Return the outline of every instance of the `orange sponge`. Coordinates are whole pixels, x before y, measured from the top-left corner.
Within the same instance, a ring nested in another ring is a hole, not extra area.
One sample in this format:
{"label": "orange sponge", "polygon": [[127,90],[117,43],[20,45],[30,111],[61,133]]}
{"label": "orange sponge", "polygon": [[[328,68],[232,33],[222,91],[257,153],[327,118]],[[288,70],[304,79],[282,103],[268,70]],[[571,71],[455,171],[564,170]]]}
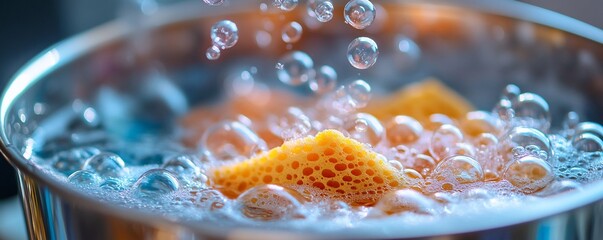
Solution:
{"label": "orange sponge", "polygon": [[296,188],[303,188],[310,191],[315,197],[326,197],[343,201],[353,205],[368,205],[373,204],[385,193],[391,190],[405,187],[407,183],[400,173],[386,162],[378,157],[376,153],[366,149],[364,145],[352,139],[344,137],[341,133],[335,130],[325,130],[316,135],[292,141],[286,142],[282,145],[251,159],[231,165],[218,167],[209,171],[213,184],[229,197],[236,197],[244,191],[254,186],[264,184],[276,184]]}
{"label": "orange sponge", "polygon": [[439,81],[434,79],[422,81],[406,87],[390,96],[372,101],[363,111],[371,114],[380,119],[388,119],[398,115],[406,115],[414,118],[429,128],[429,117],[435,113],[443,114],[453,119],[460,119],[473,109],[469,102],[452,90],[448,88]]}

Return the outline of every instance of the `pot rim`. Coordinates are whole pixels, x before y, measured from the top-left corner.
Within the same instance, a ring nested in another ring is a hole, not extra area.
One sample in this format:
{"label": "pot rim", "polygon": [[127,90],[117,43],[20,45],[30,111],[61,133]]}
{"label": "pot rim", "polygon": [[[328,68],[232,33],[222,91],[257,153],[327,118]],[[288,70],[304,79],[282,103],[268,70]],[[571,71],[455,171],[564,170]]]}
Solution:
{"label": "pot rim", "polygon": [[[159,227],[184,228],[193,232],[197,232],[212,236],[224,236],[226,232],[220,227],[182,222],[140,211],[97,201],[92,197],[57,181],[49,175],[41,174],[9,141],[5,126],[10,109],[19,96],[51,72],[73,61],[95,49],[123,39],[128,33],[127,23],[119,20],[115,20],[62,41],[43,51],[27,63],[13,76],[2,94],[0,105],[0,150],[6,160],[22,174],[34,179],[58,194],[63,198],[70,199],[81,207],[94,211],[98,211],[127,220]],[[476,215],[471,224],[444,224],[437,227],[429,226],[413,226],[413,233],[405,233],[403,237],[419,237],[476,232],[510,226],[534,221],[582,207],[603,199],[603,180],[583,186],[581,193],[560,194],[547,198],[546,204],[537,204],[528,208],[522,206],[521,211],[507,211],[493,217],[484,214]],[[445,2],[434,0],[393,0],[392,3],[428,6],[428,5],[469,9],[482,13],[507,17],[520,21],[525,21],[549,27],[590,40],[603,45],[603,30],[570,17],[529,4],[515,1],[450,0]],[[154,15],[150,22],[151,29],[182,21],[195,19],[202,13],[216,15],[221,13],[213,8],[203,8],[202,3],[190,1],[168,7]],[[352,238],[385,237],[382,232],[368,232],[361,229],[347,229],[320,236],[327,237],[336,233]],[[253,6],[254,1],[237,1],[237,4]],[[474,219],[487,219],[487,221],[478,221]],[[250,233],[258,230],[249,229]]]}

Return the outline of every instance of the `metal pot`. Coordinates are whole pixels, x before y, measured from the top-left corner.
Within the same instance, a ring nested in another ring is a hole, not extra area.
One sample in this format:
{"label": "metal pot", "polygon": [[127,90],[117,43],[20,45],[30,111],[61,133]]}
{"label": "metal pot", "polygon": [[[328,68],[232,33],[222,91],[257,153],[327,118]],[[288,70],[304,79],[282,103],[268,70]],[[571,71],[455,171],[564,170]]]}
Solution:
{"label": "metal pot", "polygon": [[[173,131],[174,121],[190,106],[202,104],[220,93],[218,81],[230,68],[251,62],[261,69],[272,69],[274,61],[257,61],[258,51],[263,59],[275,59],[287,50],[278,40],[279,34],[272,34],[272,43],[258,48],[255,29],[262,28],[264,18],[294,19],[302,11],[287,13],[267,13],[261,17],[252,1],[232,2],[229,8],[208,8],[197,0],[174,5],[147,16],[134,16],[135,20],[113,22],[64,41],[43,52],[22,68],[9,83],[3,95],[0,109],[1,151],[8,161],[17,169],[21,196],[30,238],[41,239],[123,239],[146,238],[150,239],[279,238],[405,238],[410,237],[460,239],[603,239],[603,182],[590,183],[581,191],[549,197],[536,206],[528,206],[493,216],[484,214],[466,222],[448,225],[413,227],[396,226],[399,231],[364,231],[353,229],[321,235],[267,230],[222,228],[209,225],[193,225],[101,202],[79,192],[41,171],[29,160],[33,152],[44,152],[36,140],[37,129],[76,99],[102,106],[103,91],[110,89],[131,103],[98,110],[103,119],[104,131],[134,139],[146,134],[164,134]],[[429,76],[436,76],[464,95],[482,109],[493,106],[502,88],[508,83],[517,83],[525,90],[536,92],[550,100],[554,119],[560,119],[567,110],[576,111],[590,121],[603,122],[603,96],[603,31],[565,16],[516,1],[385,1],[380,11],[389,16],[361,34],[370,35],[380,44],[381,56],[371,71],[361,72],[366,79],[382,79],[374,87],[383,92]],[[358,72],[344,62],[346,44],[360,33],[345,30],[338,10],[333,21],[306,34],[296,48],[304,49],[319,62],[330,63],[343,70],[341,79],[354,78]],[[208,34],[211,24],[225,16],[238,22],[241,35],[238,45],[222,54],[222,59],[209,63],[203,56],[210,43]],[[415,41],[419,47],[419,54],[393,40],[400,34]],[[163,76],[172,80],[152,81],[146,76],[156,68],[158,62]],[[46,135],[60,135],[68,127],[55,121]],[[266,79],[275,79],[269,73],[258,73]],[[72,138],[66,142],[78,142]]]}

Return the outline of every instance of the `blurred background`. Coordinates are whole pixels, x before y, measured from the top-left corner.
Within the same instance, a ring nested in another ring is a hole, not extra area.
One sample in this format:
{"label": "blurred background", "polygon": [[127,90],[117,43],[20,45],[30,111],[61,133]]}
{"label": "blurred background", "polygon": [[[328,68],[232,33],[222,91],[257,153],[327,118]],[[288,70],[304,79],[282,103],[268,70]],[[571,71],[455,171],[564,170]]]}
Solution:
{"label": "blurred background", "polygon": [[[118,12],[121,0],[105,0],[101,1],[85,0],[21,0],[17,1],[0,1],[0,86],[4,86],[12,74],[21,66],[38,53],[52,44],[72,35],[86,30],[115,18]],[[16,197],[17,189],[14,172],[8,163],[0,159],[0,239],[26,239],[25,229],[19,203]],[[603,0],[525,0],[525,2],[539,6],[568,15],[603,29],[603,19],[600,15],[603,8]]]}

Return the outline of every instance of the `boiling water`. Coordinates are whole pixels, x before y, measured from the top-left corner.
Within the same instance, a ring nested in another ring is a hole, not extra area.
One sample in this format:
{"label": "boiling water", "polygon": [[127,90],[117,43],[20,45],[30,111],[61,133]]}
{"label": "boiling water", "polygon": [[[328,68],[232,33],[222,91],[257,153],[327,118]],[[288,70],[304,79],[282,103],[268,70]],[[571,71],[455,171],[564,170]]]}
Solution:
{"label": "boiling water", "polygon": [[[36,146],[31,160],[42,171],[69,185],[102,201],[195,223],[200,222],[224,226],[244,226],[306,230],[329,232],[344,229],[367,229],[390,232],[436,223],[447,224],[487,213],[496,214],[513,209],[527,208],[547,201],[548,196],[568,192],[579,192],[583,185],[603,179],[603,127],[597,123],[580,122],[577,114],[569,112],[562,129],[551,129],[551,117],[547,101],[535,93],[523,92],[513,84],[503,89],[500,100],[491,110],[470,112],[459,121],[440,114],[431,115],[428,123],[403,115],[383,120],[363,111],[375,98],[369,81],[358,79],[346,84],[338,84],[337,69],[327,65],[315,66],[312,58],[303,51],[293,50],[276,61],[275,71],[284,88],[307,84],[314,94],[302,103],[284,100],[260,118],[235,114],[236,118],[219,113],[198,126],[204,131],[194,146],[182,144],[182,132],[192,131],[188,127],[171,135],[131,142],[112,137],[99,127],[97,112],[90,106],[78,107],[74,123],[76,132],[71,135],[80,137],[78,144],[66,147],[63,138],[33,139],[42,146]],[[398,172],[407,184],[380,195],[378,201],[366,204],[358,204],[352,201],[322,197],[320,189],[307,186],[267,184],[250,187],[238,196],[230,196],[213,183],[212,170],[260,156],[283,142],[296,140],[315,135],[327,129],[334,129],[363,144],[364,148],[379,154],[377,160],[385,162]],[[341,56],[357,69],[368,69],[378,60],[379,50],[374,40],[359,36],[349,44],[347,56]],[[211,30],[212,45],[207,49],[207,59],[218,60],[221,51],[231,48],[239,41],[237,25],[228,19],[216,23]],[[358,30],[368,27],[379,14],[371,2],[351,0],[344,7],[345,22]],[[238,91],[233,98],[255,93],[263,86],[255,81],[251,70],[233,73],[238,76],[231,87]],[[308,2],[309,16],[328,23],[334,15],[331,1],[317,0]],[[301,24],[293,20],[280,31],[283,41],[293,44],[303,37]],[[398,46],[400,51],[419,54],[418,46],[408,38],[402,38]],[[297,7],[298,1],[275,1],[272,6],[284,11],[290,11]],[[467,125],[486,127],[478,134],[472,134]],[[277,93],[281,90],[262,88],[263,93]],[[220,5],[223,1],[204,1],[212,5]]]}

